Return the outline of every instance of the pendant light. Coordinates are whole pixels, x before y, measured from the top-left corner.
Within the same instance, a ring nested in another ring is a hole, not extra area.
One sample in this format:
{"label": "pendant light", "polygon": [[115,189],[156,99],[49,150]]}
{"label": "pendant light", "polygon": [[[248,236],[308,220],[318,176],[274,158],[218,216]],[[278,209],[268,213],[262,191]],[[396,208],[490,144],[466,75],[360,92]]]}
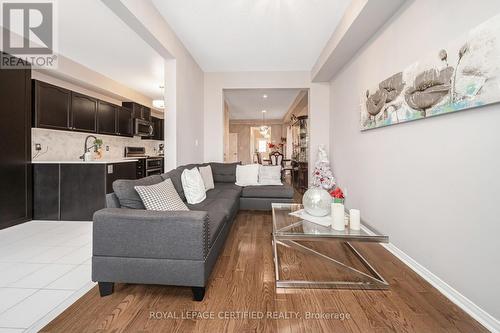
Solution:
{"label": "pendant light", "polygon": [[266,111],[267,110],[262,110],[262,125],[260,127],[260,134],[265,137],[268,135],[269,130],[269,126],[266,125],[265,117]]}

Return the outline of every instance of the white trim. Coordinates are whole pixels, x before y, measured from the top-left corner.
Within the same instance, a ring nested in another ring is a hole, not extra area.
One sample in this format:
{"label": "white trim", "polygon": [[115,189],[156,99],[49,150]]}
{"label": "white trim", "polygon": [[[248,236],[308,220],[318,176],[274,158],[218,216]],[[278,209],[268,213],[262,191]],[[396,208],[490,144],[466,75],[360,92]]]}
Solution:
{"label": "white trim", "polygon": [[[459,292],[408,255],[390,242],[386,244],[380,244],[404,263],[416,273],[428,282],[451,301],[493,333],[500,333],[500,322],[473,302]],[[362,229],[369,234],[374,234],[370,229],[362,225]]]}

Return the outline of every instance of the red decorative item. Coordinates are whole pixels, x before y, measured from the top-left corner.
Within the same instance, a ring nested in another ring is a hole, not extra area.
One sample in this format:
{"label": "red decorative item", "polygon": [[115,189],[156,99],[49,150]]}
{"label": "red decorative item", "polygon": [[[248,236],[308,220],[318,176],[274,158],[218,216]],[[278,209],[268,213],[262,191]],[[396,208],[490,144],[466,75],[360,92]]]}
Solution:
{"label": "red decorative item", "polygon": [[338,199],[345,199],[343,192],[340,187],[336,187],[335,189],[330,192],[330,194],[333,198]]}
{"label": "red decorative item", "polygon": [[269,142],[268,144],[268,148],[271,149],[275,148],[277,146],[273,143]]}

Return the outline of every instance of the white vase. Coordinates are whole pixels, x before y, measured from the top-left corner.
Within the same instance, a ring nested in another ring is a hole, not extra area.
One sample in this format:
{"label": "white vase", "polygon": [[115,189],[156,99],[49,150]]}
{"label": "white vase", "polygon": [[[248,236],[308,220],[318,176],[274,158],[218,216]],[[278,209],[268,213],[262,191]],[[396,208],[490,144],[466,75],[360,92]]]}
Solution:
{"label": "white vase", "polygon": [[344,205],[340,203],[332,203],[332,216],[333,220],[332,227],[335,230],[339,231],[343,231],[345,228],[345,220]]}

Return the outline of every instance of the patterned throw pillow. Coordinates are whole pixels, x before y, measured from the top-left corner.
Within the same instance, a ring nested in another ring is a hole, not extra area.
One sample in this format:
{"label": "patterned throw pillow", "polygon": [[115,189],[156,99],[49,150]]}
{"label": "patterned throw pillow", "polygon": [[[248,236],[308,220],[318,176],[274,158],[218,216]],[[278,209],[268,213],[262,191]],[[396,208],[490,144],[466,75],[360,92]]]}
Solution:
{"label": "patterned throw pillow", "polygon": [[188,211],[189,209],[181,199],[179,195],[175,189],[171,179],[167,179],[164,181],[155,185],[145,186],[134,186],[135,189],[141,198],[147,210],[164,211]]}

